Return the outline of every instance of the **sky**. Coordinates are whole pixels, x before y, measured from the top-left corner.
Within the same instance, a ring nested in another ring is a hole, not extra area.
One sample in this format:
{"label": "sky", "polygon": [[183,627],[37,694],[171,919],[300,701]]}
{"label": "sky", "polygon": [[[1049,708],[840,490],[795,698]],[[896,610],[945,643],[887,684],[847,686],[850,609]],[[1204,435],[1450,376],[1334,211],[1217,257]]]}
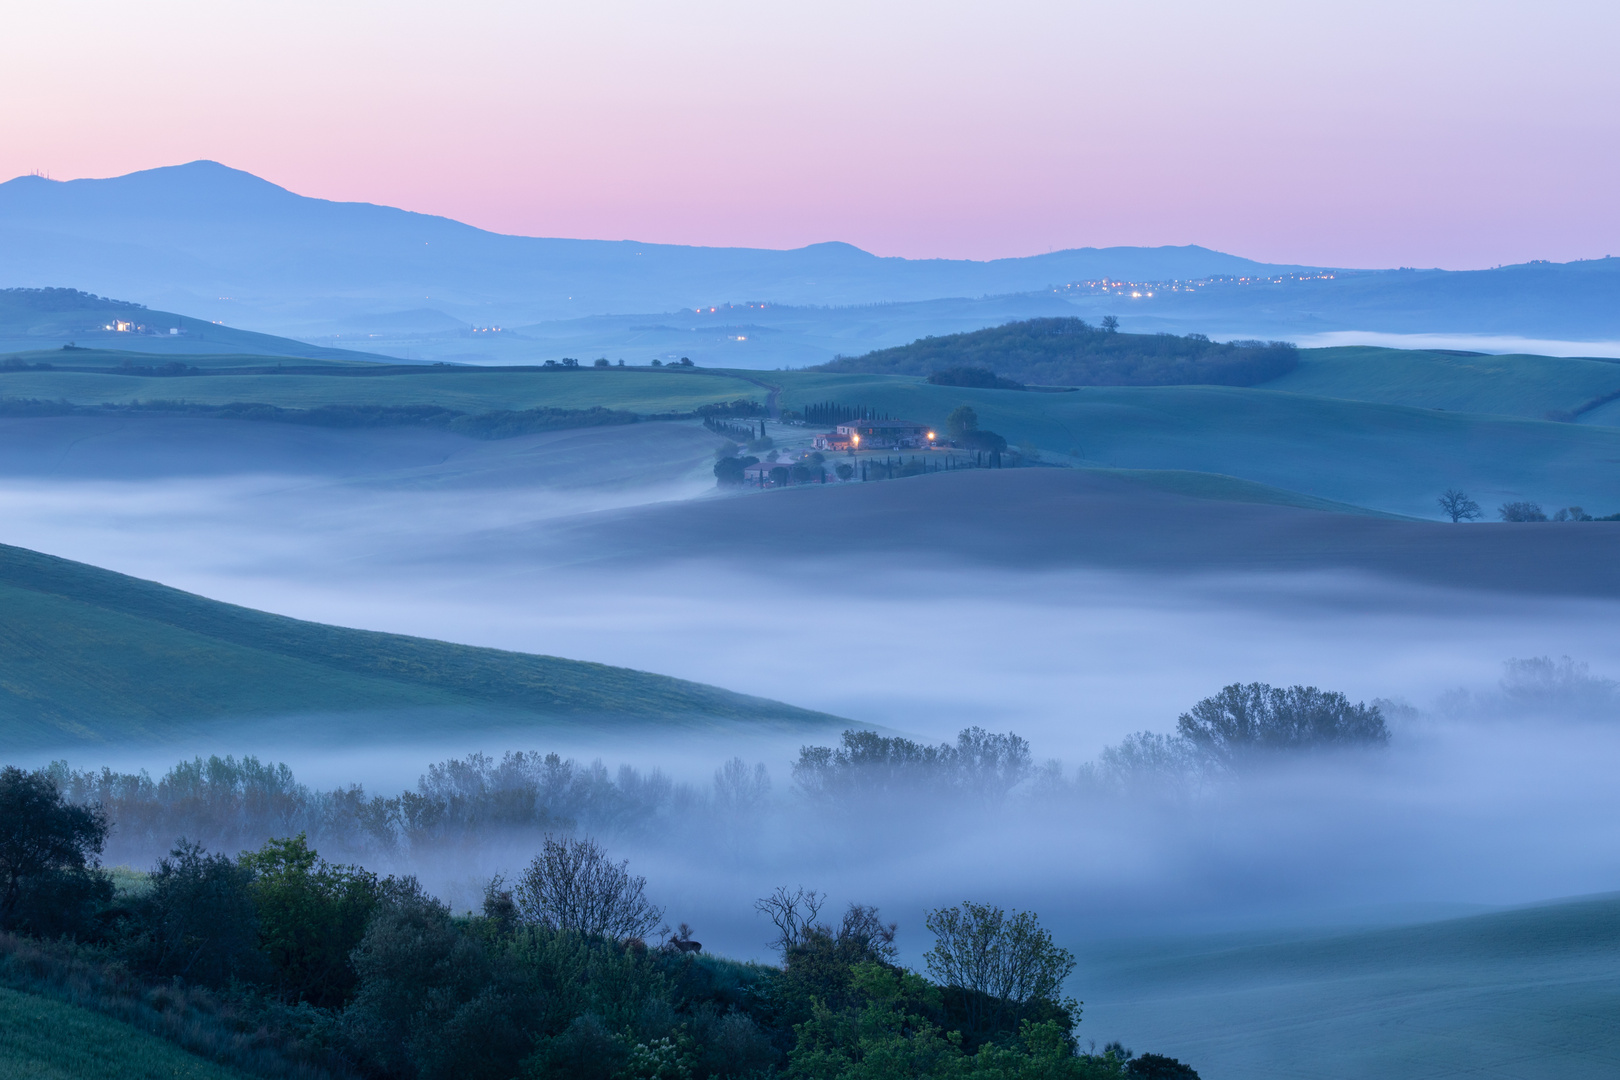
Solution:
{"label": "sky", "polygon": [[1328,265],[1480,267],[1543,258],[1561,261],[1620,253],[1620,202],[1611,197],[1620,151],[1620,69],[1606,53],[1620,36],[1620,5],[1585,0],[1109,2],[900,0],[561,4],[510,0],[232,0],[154,0],[141,4],[80,0],[10,9],[0,130],[0,177],[39,171],[56,179],[111,175],[209,157],[307,195],[391,204],[518,234],[782,248],[839,239],[887,256],[999,258],[1081,246],[1199,244],[1267,261]]}

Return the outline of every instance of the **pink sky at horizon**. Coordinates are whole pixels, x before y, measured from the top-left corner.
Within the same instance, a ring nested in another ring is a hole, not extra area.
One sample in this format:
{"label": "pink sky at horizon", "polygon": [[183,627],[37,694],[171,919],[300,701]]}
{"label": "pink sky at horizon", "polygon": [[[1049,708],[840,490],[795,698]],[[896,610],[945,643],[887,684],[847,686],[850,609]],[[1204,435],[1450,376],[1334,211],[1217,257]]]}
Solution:
{"label": "pink sky at horizon", "polygon": [[1620,255],[1620,203],[1612,194],[1620,158],[1620,70],[1606,54],[1620,35],[1620,5],[1566,2],[1293,3],[1271,0],[1143,5],[1041,2],[751,5],[715,0],[676,6],[621,0],[568,7],[500,0],[461,3],[159,0],[138,6],[86,0],[9,12],[5,109],[0,109],[0,178],[38,170],[57,179],[112,175],[209,157],[310,196],[391,204],[509,233],[782,248],[839,239],[883,255],[995,258],[1071,247],[1194,243],[1266,261],[1348,266],[1476,266]]}

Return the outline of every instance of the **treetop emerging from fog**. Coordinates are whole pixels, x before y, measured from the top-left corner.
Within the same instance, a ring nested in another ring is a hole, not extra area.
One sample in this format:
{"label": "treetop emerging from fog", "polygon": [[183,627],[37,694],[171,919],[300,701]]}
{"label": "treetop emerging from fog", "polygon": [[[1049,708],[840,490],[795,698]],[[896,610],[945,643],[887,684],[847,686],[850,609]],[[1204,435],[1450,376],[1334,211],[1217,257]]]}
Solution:
{"label": "treetop emerging from fog", "polygon": [[1230,768],[1257,752],[1298,750],[1316,747],[1385,745],[1390,736],[1378,705],[1351,704],[1344,694],[1301,685],[1280,689],[1263,683],[1234,684],[1199,702],[1178,718],[1178,735],[1213,763]]}

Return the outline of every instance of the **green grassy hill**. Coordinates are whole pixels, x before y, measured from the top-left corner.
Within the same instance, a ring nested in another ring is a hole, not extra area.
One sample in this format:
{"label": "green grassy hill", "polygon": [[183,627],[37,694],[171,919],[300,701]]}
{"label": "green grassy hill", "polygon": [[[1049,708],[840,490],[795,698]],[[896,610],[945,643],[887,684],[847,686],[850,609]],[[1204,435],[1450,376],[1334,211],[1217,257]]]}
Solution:
{"label": "green grassy hill", "polygon": [[[937,424],[958,404],[973,404],[982,426],[1041,451],[1051,461],[1095,467],[1219,474],[1300,493],[1306,497],[1432,519],[1439,492],[1460,486],[1490,511],[1503,502],[1529,500],[1551,509],[1576,504],[1597,515],[1620,511],[1620,430],[1600,423],[1552,423],[1541,418],[1550,412],[1571,412],[1620,389],[1620,364],[1540,357],[1468,357],[1379,349],[1303,351],[1299,370],[1264,387],[1179,386],[1089,387],[1050,393],[935,386],[914,375],[878,375],[805,370],[762,373],[701,369],[646,368],[558,370],[291,364],[279,370],[223,355],[198,364],[213,373],[180,377],[119,371],[127,356],[100,353],[80,371],[0,370],[0,397],[92,404],[179,400],[208,406],[250,401],[299,410],[321,406],[430,406],[477,414],[504,409],[603,407],[645,414],[685,413],[705,404],[742,398],[762,403],[779,386],[779,404],[788,410],[830,401]],[[1593,409],[1582,420],[1600,419],[1619,404]]]}
{"label": "green grassy hill", "polygon": [[1087,1002],[1081,1033],[1158,1049],[1195,1064],[1206,1080],[1281,1080],[1285,1078],[1425,1080],[1436,1077],[1497,1077],[1518,1080],[1596,1080],[1620,1075],[1620,898],[1611,896],[1398,928],[1328,936],[1319,934],[1145,943],[1116,943],[1089,950],[1077,976]]}
{"label": "green grassy hill", "polygon": [[0,1080],[228,1080],[245,1075],[191,1054],[173,1044],[119,1020],[47,998],[0,988]]}
{"label": "green grassy hill", "polygon": [[1050,394],[933,386],[911,377],[790,372],[771,375],[781,385],[784,408],[834,400],[938,425],[957,404],[972,404],[983,427],[1076,464],[1126,469],[1173,470],[1222,474],[1333,501],[1433,519],[1437,494],[1449,487],[1462,487],[1490,511],[1503,501],[1529,499],[1551,508],[1574,504],[1605,515],[1620,509],[1620,430],[1309,396],[1266,389],[1219,387],[1095,387]]}
{"label": "green grassy hill", "polygon": [[345,723],[333,715],[397,716],[383,725],[422,734],[436,723],[467,724],[469,715],[504,721],[506,725],[542,722],[604,723],[633,721],[831,723],[832,717],[695,683],[616,667],[316,624],[225,604],[134,578],[14,547],[0,546],[0,749],[174,738],[216,721],[323,714],[327,735]]}
{"label": "green grassy hill", "polygon": [[60,347],[72,343],[88,348],[119,349],[166,355],[233,352],[250,354],[361,361],[379,359],[369,354],[306,344],[289,339],[230,327],[204,320],[64,288],[0,288],[0,354]]}
{"label": "green grassy hill", "polygon": [[909,344],[870,352],[858,357],[841,357],[816,368],[823,371],[924,376],[962,366],[991,369],[998,375],[1024,383],[1058,386],[1180,385],[1184,384],[1252,385],[1278,376],[1295,366],[1297,349],[1254,341],[1240,344],[1216,343],[1202,335],[1130,334],[1104,331],[1071,316],[1023,320],[974,331],[916,340]]}
{"label": "green grassy hill", "polygon": [[1264,388],[1318,396],[1455,411],[1545,419],[1551,414],[1570,414],[1611,395],[1620,394],[1620,362],[1591,359],[1517,355],[1480,355],[1367,347],[1344,347],[1300,350],[1298,368],[1263,384]]}
{"label": "green grassy hill", "polygon": [[[174,399],[199,404],[262,403],[287,408],[309,408],[324,405],[431,405],[471,413],[541,407],[587,409],[598,405],[645,414],[686,413],[701,405],[740,398],[763,400],[768,392],[754,376],[675,368],[547,371],[482,368],[325,365],[316,369],[294,359],[280,372],[265,368],[265,357],[256,357],[256,365],[238,363],[238,357],[180,358],[212,373],[194,376],[143,375],[118,371],[125,359],[140,367],[168,361],[169,357],[97,353],[108,358],[74,365],[100,369],[91,371],[0,370],[0,397],[94,404]],[[60,366],[79,353],[20,355],[31,364],[39,357]],[[251,373],[231,372],[232,367],[256,366]]]}

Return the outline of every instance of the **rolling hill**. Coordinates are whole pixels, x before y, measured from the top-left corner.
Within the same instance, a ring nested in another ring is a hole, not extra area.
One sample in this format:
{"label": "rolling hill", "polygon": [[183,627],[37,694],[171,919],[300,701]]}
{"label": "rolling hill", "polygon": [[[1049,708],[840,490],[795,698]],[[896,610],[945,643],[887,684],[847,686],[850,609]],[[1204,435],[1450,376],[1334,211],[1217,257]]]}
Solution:
{"label": "rolling hill", "polygon": [[0,545],[0,728],[5,749],[172,739],[216,724],[258,717],[326,716],[311,728],[342,729],[347,715],[385,732],[421,734],[437,725],[465,726],[472,715],[511,726],[551,723],[615,724],[632,722],[814,724],[836,722],[829,716],[682,680],[609,666],[310,623],[216,602],[157,584],[19,548]]}
{"label": "rolling hill", "polygon": [[1461,525],[1399,518],[1226,476],[1173,471],[1024,468],[963,470],[862,484],[806,485],[735,498],[641,505],[584,516],[558,525],[521,528],[484,538],[483,556],[493,564],[508,560],[578,566],[582,556],[636,570],[688,559],[695,550],[714,560],[742,563],[763,549],[793,562],[894,559],[906,568],[932,563],[1032,572],[1083,569],[1118,570],[1155,577],[1236,573],[1347,572],[1431,587],[1505,594],[1600,598],[1620,597],[1620,525],[1613,522]]}
{"label": "rolling hill", "polygon": [[1501,355],[1360,347],[1301,349],[1297,368],[1262,384],[1263,389],[1457,412],[1587,421],[1603,403],[1620,398],[1620,363],[1612,360],[1520,355]]}
{"label": "rolling hill", "polygon": [[[151,371],[169,358],[129,353],[56,353],[16,354],[17,367],[0,366],[0,398],[88,404],[181,401],[198,405],[257,403],[298,410],[327,406],[436,407],[474,413],[543,407],[577,409],[606,407],[644,414],[688,413],[701,405],[744,398],[763,400],[770,391],[752,374],[678,368],[554,369],[386,365],[312,365],[294,359],[284,364],[244,364],[239,357],[183,358],[200,369],[195,376],[177,376]],[[34,365],[48,361],[50,370],[38,370]],[[80,362],[69,368],[63,358]]]}
{"label": "rolling hill", "polygon": [[[827,402],[938,424],[958,405],[971,404],[984,427],[1039,451],[1047,462],[1090,467],[1220,474],[1334,502],[1432,519],[1438,493],[1461,487],[1491,512],[1502,502],[1530,500],[1552,509],[1576,504],[1599,516],[1620,510],[1620,440],[1614,403],[1592,405],[1620,392],[1620,363],[1543,357],[1497,357],[1367,348],[1298,350],[1298,368],[1261,386],[1089,386],[1055,394],[933,385],[916,376],[802,370],[771,372],[669,367],[550,369],[290,362],[278,366],[231,357],[198,357],[199,374],[180,378],[148,370],[160,360],[126,353],[86,353],[78,370],[37,370],[29,353],[13,368],[0,367],[0,399],[93,406],[178,401],[205,408],[254,403],[285,409],[451,410],[473,416],[506,410],[619,410],[644,415],[687,414],[700,406],[742,399],[792,410]],[[1548,422],[1548,415],[1577,416],[1581,423]],[[20,416],[28,405],[6,406]]]}
{"label": "rolling hill", "polygon": [[1172,941],[1115,943],[1094,947],[1081,959],[1088,1028],[1139,1046],[1149,1044],[1194,1063],[1208,1079],[1276,1080],[1305,1076],[1334,1080],[1375,1076],[1401,1080],[1446,1076],[1511,1077],[1523,1080],[1595,1080],[1620,1073],[1620,899],[1606,896],[1401,927],[1330,935],[1301,933]]}
{"label": "rolling hill", "polygon": [[[782,371],[769,377],[782,386],[780,402],[787,409],[829,401],[938,425],[960,403],[973,406],[983,427],[1039,449],[1048,460],[1106,468],[1194,471],[1232,476],[1325,499],[1400,514],[1433,518],[1436,495],[1450,487],[1462,487],[1492,512],[1502,501],[1531,500],[1552,508],[1580,504],[1596,515],[1620,511],[1620,429],[1357,401],[1256,388],[1193,386],[1165,387],[1085,387],[1063,394],[932,386],[915,377]],[[1578,400],[1585,389],[1555,400]]]}
{"label": "rolling hill", "polygon": [[[368,363],[382,358],[369,354],[303,343],[271,335],[244,330],[127,301],[111,299],[68,288],[0,288],[0,353],[17,353],[76,345],[91,351],[107,349],[152,354],[245,354],[261,357],[295,357]],[[56,361],[67,364],[82,358],[70,350]]]}
{"label": "rolling hill", "polygon": [[837,359],[813,369],[834,372],[930,376],[965,367],[983,369],[1018,382],[1051,386],[1252,385],[1281,377],[1297,365],[1297,350],[1284,343],[1216,343],[1203,336],[1150,335],[1109,332],[1075,318],[1039,318],[958,334],[920,339],[907,345]]}

